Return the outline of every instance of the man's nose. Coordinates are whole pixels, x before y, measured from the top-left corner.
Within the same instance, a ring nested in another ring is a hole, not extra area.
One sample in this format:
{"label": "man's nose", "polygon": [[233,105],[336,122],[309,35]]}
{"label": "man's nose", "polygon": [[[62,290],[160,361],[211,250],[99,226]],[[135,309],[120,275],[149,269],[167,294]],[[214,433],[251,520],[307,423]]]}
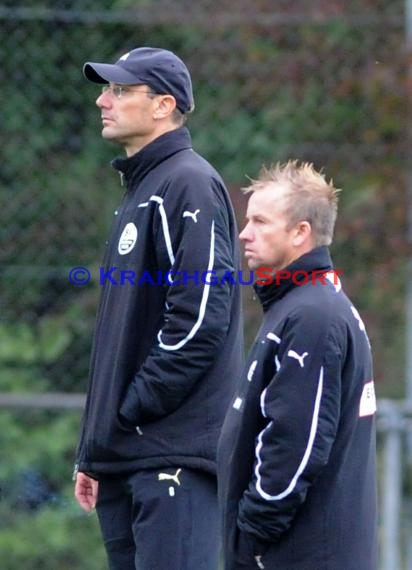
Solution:
{"label": "man's nose", "polygon": [[95,104],[100,108],[105,107],[109,107],[110,105],[110,97],[104,95],[108,95],[105,93],[101,93],[97,98]]}
{"label": "man's nose", "polygon": [[243,241],[249,240],[250,239],[250,235],[249,224],[246,224],[246,225],[240,233],[239,235],[239,239]]}

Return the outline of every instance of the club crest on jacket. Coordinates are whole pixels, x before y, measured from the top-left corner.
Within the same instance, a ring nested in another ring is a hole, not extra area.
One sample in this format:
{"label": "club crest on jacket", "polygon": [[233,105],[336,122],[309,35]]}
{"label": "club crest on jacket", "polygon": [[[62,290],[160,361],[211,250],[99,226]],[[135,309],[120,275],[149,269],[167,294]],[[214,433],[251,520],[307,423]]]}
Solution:
{"label": "club crest on jacket", "polygon": [[130,222],[125,227],[120,237],[118,245],[118,251],[120,255],[125,255],[130,253],[134,247],[136,243],[138,234],[137,228],[134,223]]}

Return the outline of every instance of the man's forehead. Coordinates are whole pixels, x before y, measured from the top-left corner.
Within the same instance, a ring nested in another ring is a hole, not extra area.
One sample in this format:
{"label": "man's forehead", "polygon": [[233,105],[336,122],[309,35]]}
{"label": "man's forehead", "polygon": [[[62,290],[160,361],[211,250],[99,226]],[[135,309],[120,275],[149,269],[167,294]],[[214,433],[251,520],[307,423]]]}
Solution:
{"label": "man's forehead", "polygon": [[289,193],[287,188],[280,184],[275,183],[271,183],[266,186],[256,190],[250,196],[248,204],[248,211],[262,211],[262,213],[270,214],[271,211],[278,211],[279,209],[283,209],[286,197]]}

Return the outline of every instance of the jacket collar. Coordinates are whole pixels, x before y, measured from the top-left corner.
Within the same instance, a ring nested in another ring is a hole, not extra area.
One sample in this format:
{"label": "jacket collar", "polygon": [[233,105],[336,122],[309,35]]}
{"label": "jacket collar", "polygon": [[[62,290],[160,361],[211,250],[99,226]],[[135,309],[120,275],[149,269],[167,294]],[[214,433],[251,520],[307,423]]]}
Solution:
{"label": "jacket collar", "polygon": [[181,127],[175,130],[167,132],[154,140],[135,154],[127,158],[119,157],[114,159],[111,164],[117,170],[121,173],[122,179],[128,188],[132,185],[138,184],[148,173],[160,163],[179,151],[192,148],[192,144],[190,134],[186,127]]}
{"label": "jacket collar", "polygon": [[[311,277],[313,271],[323,271],[327,272],[333,268],[329,250],[327,246],[320,246],[301,256],[283,269],[290,272],[291,277],[287,279],[282,279],[277,285],[274,279],[272,283],[265,285],[254,284],[254,287],[265,312],[269,309],[270,305],[284,296],[288,292],[298,286],[299,281],[304,281],[307,273]],[[294,280],[292,280],[292,274],[300,270],[303,273],[296,275]]]}

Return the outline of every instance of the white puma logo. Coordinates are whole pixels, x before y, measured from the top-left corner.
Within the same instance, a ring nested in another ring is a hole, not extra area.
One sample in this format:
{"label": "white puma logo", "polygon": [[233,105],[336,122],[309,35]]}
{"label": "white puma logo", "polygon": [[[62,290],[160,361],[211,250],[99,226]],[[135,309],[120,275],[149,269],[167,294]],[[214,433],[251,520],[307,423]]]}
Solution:
{"label": "white puma logo", "polygon": [[197,214],[201,211],[198,209],[196,209],[195,212],[191,213],[193,212],[187,211],[187,210],[183,212],[183,218],[190,217],[192,218],[195,223],[197,223]]}
{"label": "white puma logo", "polygon": [[126,61],[128,58],[130,54],[130,52],[128,52],[126,53],[120,57],[120,61]]}
{"label": "white puma logo", "polygon": [[179,475],[182,470],[183,469],[179,468],[174,475],[173,475],[166,473],[159,473],[158,475],[158,479],[159,481],[166,480],[171,480],[175,481],[176,484],[180,486],[180,482],[178,478]]}
{"label": "white puma logo", "polygon": [[287,356],[288,356],[297,360],[302,368],[304,367],[304,359],[308,354],[308,352],[305,352],[301,355],[300,355],[296,352],[293,350],[289,350]]}

